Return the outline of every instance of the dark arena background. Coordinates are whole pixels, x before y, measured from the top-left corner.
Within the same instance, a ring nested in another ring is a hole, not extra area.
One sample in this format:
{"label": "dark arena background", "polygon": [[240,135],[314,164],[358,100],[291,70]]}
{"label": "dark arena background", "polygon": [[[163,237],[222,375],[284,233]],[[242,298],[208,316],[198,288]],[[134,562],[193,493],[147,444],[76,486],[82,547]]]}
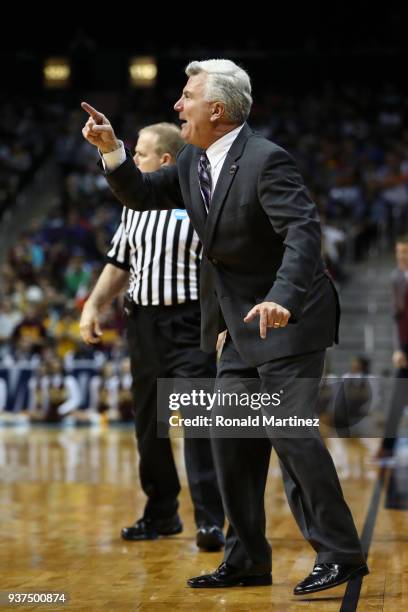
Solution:
{"label": "dark arena background", "polygon": [[[184,27],[173,14],[166,31],[153,20],[135,19],[135,25],[111,22],[109,35],[82,19],[65,31],[24,29],[12,42],[1,41],[0,144],[0,539],[0,604],[6,609],[95,610],[312,611],[408,611],[408,387],[403,384],[408,375],[408,103],[406,10],[364,3],[321,7],[276,11],[271,4],[267,17],[247,18],[242,6],[239,24],[221,16],[205,28],[197,13],[204,7],[190,6],[191,22]],[[133,412],[138,410],[138,397],[131,391],[131,371],[122,293],[103,311],[101,343],[86,345],[78,329],[82,309],[99,276],[122,212],[97,164],[100,154],[81,135],[88,116],[79,105],[85,100],[109,118],[119,138],[133,151],[141,127],[163,121],[180,123],[173,107],[186,82],[184,69],[190,61],[227,57],[250,73],[254,101],[248,125],[292,154],[321,216],[323,257],[341,298],[340,344],[328,350],[318,406],[322,430],[359,532],[371,574],[328,591],[300,599],[293,596],[293,586],[312,570],[314,554],[292,517],[284,491],[277,454],[272,452],[265,498],[267,536],[273,550],[273,586],[220,589],[188,589],[186,579],[213,571],[222,560],[222,551],[210,552],[199,549],[180,436],[170,435],[181,488],[179,513],[184,527],[180,534],[141,541],[121,539],[121,529],[142,516],[146,498],[140,484]]]}

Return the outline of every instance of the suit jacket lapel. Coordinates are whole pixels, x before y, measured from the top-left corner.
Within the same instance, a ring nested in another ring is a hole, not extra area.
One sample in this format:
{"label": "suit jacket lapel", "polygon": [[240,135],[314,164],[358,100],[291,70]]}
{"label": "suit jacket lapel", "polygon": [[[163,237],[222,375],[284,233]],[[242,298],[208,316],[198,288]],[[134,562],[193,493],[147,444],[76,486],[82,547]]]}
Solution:
{"label": "suit jacket lapel", "polygon": [[[207,253],[210,247],[217,222],[230,187],[238,172],[239,168],[237,161],[242,155],[245,145],[248,139],[253,133],[246,122],[229,150],[225,160],[213,194],[205,227],[205,233],[203,243],[204,251]],[[202,202],[201,194],[198,182],[198,172],[197,175],[197,182],[199,194]],[[198,163],[198,155],[197,157],[197,165]]]}

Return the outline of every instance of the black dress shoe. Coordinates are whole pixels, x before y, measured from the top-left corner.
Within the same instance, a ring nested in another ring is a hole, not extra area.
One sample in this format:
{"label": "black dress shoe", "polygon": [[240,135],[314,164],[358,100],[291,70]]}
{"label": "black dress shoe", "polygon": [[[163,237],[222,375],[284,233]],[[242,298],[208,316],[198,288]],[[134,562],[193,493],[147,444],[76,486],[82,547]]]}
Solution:
{"label": "black dress shoe", "polygon": [[208,551],[217,551],[221,549],[225,544],[225,538],[223,533],[221,529],[217,526],[202,526],[197,530],[196,541],[197,545],[200,549]]}
{"label": "black dress shoe", "polygon": [[304,595],[321,591],[338,586],[356,577],[368,575],[369,571],[366,564],[356,565],[344,564],[325,563],[321,564],[316,564],[311,574],[308,576],[295,587],[294,592],[295,595]]}
{"label": "black dress shoe", "polygon": [[204,575],[191,578],[187,581],[187,585],[193,588],[218,588],[240,586],[257,586],[272,585],[272,578],[270,573],[260,574],[249,574],[242,570],[233,567],[223,562],[214,573],[210,574]]}
{"label": "black dress shoe", "polygon": [[183,526],[177,513],[175,516],[169,519],[156,519],[142,518],[135,522],[132,526],[123,528],[121,532],[121,537],[126,540],[152,540],[156,539],[160,536],[168,536],[177,534],[182,532]]}

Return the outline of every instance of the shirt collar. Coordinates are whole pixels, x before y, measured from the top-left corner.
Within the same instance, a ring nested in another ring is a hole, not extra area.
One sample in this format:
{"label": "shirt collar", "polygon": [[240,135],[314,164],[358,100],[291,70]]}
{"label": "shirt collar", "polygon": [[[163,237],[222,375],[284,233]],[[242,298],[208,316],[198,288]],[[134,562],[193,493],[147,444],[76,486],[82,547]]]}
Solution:
{"label": "shirt collar", "polygon": [[244,123],[233,130],[229,132],[217,140],[209,146],[206,150],[206,154],[209,160],[212,169],[226,156],[229,150],[242,128]]}

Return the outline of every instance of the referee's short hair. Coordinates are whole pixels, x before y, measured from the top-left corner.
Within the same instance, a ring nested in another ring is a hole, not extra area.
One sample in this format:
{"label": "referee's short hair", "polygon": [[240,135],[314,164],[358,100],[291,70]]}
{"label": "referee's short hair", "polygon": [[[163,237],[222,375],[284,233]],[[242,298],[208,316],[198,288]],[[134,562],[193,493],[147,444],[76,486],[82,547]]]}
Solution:
{"label": "referee's short hair", "polygon": [[168,153],[175,159],[179,151],[185,144],[185,143],[181,137],[181,129],[175,124],[164,122],[158,123],[146,126],[139,131],[139,135],[146,132],[151,132],[157,135],[157,140],[155,148],[157,154],[161,156]]}
{"label": "referee's short hair", "polygon": [[399,236],[398,236],[395,241],[396,244],[401,244],[408,245],[408,234],[404,234]]}

